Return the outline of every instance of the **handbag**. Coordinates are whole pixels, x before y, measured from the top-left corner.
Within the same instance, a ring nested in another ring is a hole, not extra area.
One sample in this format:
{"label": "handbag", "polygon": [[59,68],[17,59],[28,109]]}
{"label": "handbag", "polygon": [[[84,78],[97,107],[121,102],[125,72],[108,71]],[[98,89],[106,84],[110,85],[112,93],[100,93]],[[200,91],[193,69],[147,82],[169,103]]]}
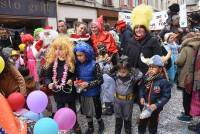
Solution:
{"label": "handbag", "polygon": [[200,91],[193,91],[192,94],[192,98],[190,108],[190,115],[195,116],[200,116]]}

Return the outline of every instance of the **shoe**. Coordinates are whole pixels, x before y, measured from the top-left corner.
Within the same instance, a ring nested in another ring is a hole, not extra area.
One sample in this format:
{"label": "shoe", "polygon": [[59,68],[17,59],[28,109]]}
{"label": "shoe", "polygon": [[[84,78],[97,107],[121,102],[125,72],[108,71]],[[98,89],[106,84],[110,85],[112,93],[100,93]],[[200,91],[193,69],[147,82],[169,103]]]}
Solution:
{"label": "shoe", "polygon": [[78,128],[74,128],[74,133],[77,134],[82,134],[81,129],[80,127],[76,127]]}
{"label": "shoe", "polygon": [[191,116],[185,115],[180,115],[182,116],[178,116],[177,119],[182,122],[189,123],[191,122],[192,118]]}
{"label": "shoe", "polygon": [[86,132],[84,133],[87,134],[93,134],[94,132],[94,128],[87,128]]}
{"label": "shoe", "polygon": [[102,115],[110,115],[108,116],[113,115],[113,113],[111,109],[105,109],[102,111]]}
{"label": "shoe", "polygon": [[195,132],[197,131],[197,125],[191,124],[193,125],[188,125],[188,129]]}
{"label": "shoe", "polygon": [[98,134],[104,134],[105,128],[105,126],[103,120],[99,123],[99,125]]}

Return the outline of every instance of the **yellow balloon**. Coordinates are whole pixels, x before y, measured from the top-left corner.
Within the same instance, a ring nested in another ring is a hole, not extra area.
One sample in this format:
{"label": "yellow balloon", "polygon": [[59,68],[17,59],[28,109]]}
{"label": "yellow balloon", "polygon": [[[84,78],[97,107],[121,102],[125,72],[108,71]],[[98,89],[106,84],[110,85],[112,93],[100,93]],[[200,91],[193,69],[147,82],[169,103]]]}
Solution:
{"label": "yellow balloon", "polygon": [[22,43],[22,44],[19,45],[20,52],[22,52],[26,49],[25,48],[26,45]]}
{"label": "yellow balloon", "polygon": [[1,56],[0,57],[0,74],[1,74],[5,67],[5,62]]}

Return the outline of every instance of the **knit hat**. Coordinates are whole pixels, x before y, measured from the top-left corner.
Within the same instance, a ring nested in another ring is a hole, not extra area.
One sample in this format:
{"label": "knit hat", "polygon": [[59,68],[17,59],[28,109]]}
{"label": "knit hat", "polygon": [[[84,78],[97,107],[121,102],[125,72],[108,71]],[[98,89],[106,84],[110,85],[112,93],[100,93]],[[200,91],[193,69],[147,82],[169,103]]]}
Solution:
{"label": "knit hat", "polygon": [[149,65],[153,65],[161,67],[164,67],[164,64],[162,60],[161,56],[157,55],[152,56],[154,57],[148,58],[144,58],[143,54],[141,54],[141,61],[149,66]]}
{"label": "knit hat", "polygon": [[167,32],[164,36],[164,41],[167,42],[168,42],[168,41],[170,37],[170,36],[174,36],[176,35],[172,32],[168,33]]}
{"label": "knit hat", "polygon": [[168,7],[171,12],[176,13],[180,11],[180,9],[179,4],[175,3],[174,3]]}
{"label": "knit hat", "polygon": [[117,20],[116,27],[120,29],[120,30],[126,27],[126,22],[123,20],[119,20],[118,22]]}
{"label": "knit hat", "polygon": [[153,12],[153,11],[151,6],[143,5],[143,4],[136,7],[133,9],[131,17],[133,28],[138,25],[142,25],[146,27],[147,30],[149,30],[150,26],[150,22],[152,18]]}

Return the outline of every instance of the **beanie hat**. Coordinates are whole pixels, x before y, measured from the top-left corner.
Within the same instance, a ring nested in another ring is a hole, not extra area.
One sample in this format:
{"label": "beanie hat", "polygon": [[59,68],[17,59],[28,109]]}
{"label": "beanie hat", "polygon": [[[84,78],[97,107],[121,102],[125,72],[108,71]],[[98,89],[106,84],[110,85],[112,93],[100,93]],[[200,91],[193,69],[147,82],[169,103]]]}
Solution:
{"label": "beanie hat", "polygon": [[133,28],[138,25],[142,25],[145,26],[145,27],[148,31],[150,27],[150,22],[152,18],[153,12],[152,8],[151,6],[143,5],[144,4],[138,6],[133,9],[131,17]]}

